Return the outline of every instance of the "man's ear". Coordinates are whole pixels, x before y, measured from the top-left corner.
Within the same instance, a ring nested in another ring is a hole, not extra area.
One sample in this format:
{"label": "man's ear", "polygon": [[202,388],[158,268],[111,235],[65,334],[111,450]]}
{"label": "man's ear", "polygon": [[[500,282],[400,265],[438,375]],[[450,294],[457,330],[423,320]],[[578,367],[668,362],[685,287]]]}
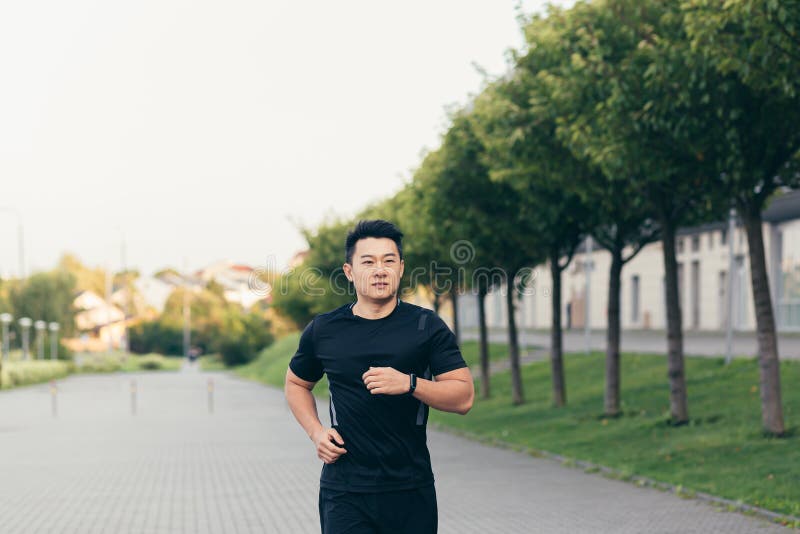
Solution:
{"label": "man's ear", "polygon": [[353,282],[352,273],[352,267],[349,263],[345,262],[342,267],[347,279],[351,282]]}

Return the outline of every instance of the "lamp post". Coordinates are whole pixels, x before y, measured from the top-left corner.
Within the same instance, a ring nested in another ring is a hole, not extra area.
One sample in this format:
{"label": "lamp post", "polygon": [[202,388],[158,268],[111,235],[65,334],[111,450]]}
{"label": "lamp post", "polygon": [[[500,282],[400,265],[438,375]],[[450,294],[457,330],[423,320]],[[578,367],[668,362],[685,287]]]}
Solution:
{"label": "lamp post", "polygon": [[129,311],[130,288],[129,279],[129,273],[127,272],[126,257],[126,245],[124,232],[120,229],[121,243],[120,253],[121,257],[121,266],[123,277],[123,289],[122,293],[124,301],[122,306],[123,316],[122,327],[121,348],[123,352],[123,358],[127,358],[129,347],[127,322]]}
{"label": "lamp post", "polygon": [[106,319],[107,341],[107,350],[109,355],[113,350],[113,340],[111,323],[112,319],[111,315],[112,307],[111,294],[112,296],[112,275],[110,271],[110,267],[108,263],[106,263],[105,281],[106,285],[105,290]]}
{"label": "lamp post", "polygon": [[28,317],[24,317],[19,319],[19,324],[22,328],[22,338],[23,360],[30,360],[29,349],[29,330],[32,324],[32,320]]}
{"label": "lamp post", "polygon": [[585,350],[587,354],[591,354],[591,327],[590,316],[591,294],[591,273],[593,266],[592,256],[593,252],[593,241],[591,236],[588,236],[586,242],[585,278],[585,291],[586,295],[584,304],[585,308],[584,315],[584,324]]}
{"label": "lamp post", "polygon": [[184,358],[188,359],[191,340],[191,311],[189,299],[188,274],[188,268],[187,259],[184,257],[184,274],[183,279],[184,283],[183,300],[183,352]]}
{"label": "lamp post", "polygon": [[8,329],[9,325],[13,319],[13,316],[9,313],[2,313],[0,316],[0,321],[2,324],[2,351],[3,349],[2,358],[4,361],[8,361],[9,357],[9,333]]}
{"label": "lamp post", "polygon": [[727,310],[726,339],[726,350],[725,361],[726,365],[731,363],[733,346],[733,317],[734,299],[733,301],[735,258],[734,253],[734,235],[736,228],[736,213],[734,209],[730,209],[729,213],[728,228],[728,273],[726,303]]}
{"label": "lamp post", "polygon": [[51,340],[51,346],[50,359],[55,361],[58,357],[58,339],[59,323],[55,322],[50,322],[48,326],[49,328]]}
{"label": "lamp post", "polygon": [[36,332],[37,358],[38,360],[44,359],[44,332],[47,326],[46,322],[42,320],[36,320],[34,325]]}

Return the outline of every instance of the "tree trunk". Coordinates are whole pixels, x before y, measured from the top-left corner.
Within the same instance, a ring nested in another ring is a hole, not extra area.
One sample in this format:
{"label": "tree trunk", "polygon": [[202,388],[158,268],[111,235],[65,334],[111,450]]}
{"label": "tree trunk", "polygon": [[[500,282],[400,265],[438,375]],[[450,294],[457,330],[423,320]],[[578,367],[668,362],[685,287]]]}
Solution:
{"label": "tree trunk", "polygon": [[485,299],[487,291],[480,287],[477,295],[478,303],[479,339],[480,370],[481,376],[481,397],[487,400],[490,396],[490,377],[489,360],[488,337],[486,322],[485,307]]}
{"label": "tree trunk", "polygon": [[612,259],[609,276],[607,318],[608,325],[607,332],[606,363],[605,414],[609,416],[618,416],[620,409],[620,385],[621,381],[620,372],[620,302],[621,272],[623,267],[622,252],[621,246],[611,251]]}
{"label": "tree trunk", "polygon": [[461,341],[459,320],[458,305],[458,293],[454,288],[450,293],[451,301],[453,312],[453,327],[456,341],[459,346]]}
{"label": "tree trunk", "polygon": [[433,299],[433,306],[434,312],[435,312],[437,316],[439,314],[440,304],[440,295],[437,293],[435,289],[432,291],[434,292]]}
{"label": "tree trunk", "polygon": [[665,271],[668,355],[668,373],[670,389],[670,403],[671,421],[673,425],[679,425],[688,422],[688,406],[685,380],[682,329],[682,318],[680,305],[675,247],[675,229],[671,220],[666,217],[661,217],[663,251]]}
{"label": "tree trunk", "polygon": [[781,399],[780,374],[780,367],[775,323],[768,280],[763,239],[761,214],[758,207],[739,206],[747,234],[750,261],[751,281],[754,302],[759,352],[760,385],[762,416],[762,422],[765,432],[779,437],[785,433]]}
{"label": "tree trunk", "polygon": [[551,364],[553,395],[553,402],[556,407],[563,407],[566,403],[566,398],[565,379],[563,365],[562,334],[561,319],[561,270],[558,263],[559,259],[558,253],[553,253],[550,258],[550,262],[552,282],[552,315],[551,338]]}
{"label": "tree trunk", "polygon": [[509,344],[510,366],[512,382],[512,401],[514,405],[521,405],[524,401],[523,387],[521,375],[518,337],[515,319],[514,308],[514,286],[513,282],[516,272],[506,271],[507,284],[506,291],[507,317]]}

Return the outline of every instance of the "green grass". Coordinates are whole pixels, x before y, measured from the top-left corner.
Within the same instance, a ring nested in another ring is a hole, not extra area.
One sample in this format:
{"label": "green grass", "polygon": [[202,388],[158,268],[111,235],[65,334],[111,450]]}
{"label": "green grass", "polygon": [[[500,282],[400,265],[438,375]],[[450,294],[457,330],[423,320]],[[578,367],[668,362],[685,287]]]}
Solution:
{"label": "green grass", "polygon": [[[258,357],[250,363],[235,368],[235,372],[243,377],[283,388],[288,365],[298,346],[300,333],[298,332],[283,337],[277,340],[270,346],[262,350]],[[313,391],[316,396],[322,398],[328,398],[328,388],[327,377],[317,383]]]}
{"label": "green grass", "polygon": [[[270,346],[261,351],[257,358],[248,364],[234,368],[235,372],[245,377],[273,385],[283,386],[287,367],[292,356],[297,349],[300,333],[292,333],[278,340]],[[479,364],[479,349],[477,341],[466,341],[461,344],[462,354],[467,364],[471,366]],[[491,343],[489,347],[491,361],[508,359],[508,350],[506,344],[496,343]],[[201,364],[204,370],[218,370],[227,368],[221,362],[212,360]],[[327,379],[322,379],[315,388],[314,393],[322,397],[327,397]]]}
{"label": "green grass", "polygon": [[54,360],[48,358],[41,360],[36,359],[25,361],[14,360],[2,363],[2,389],[7,389],[44,382],[54,379],[64,378],[71,374],[86,373],[132,372],[157,370],[175,371],[181,369],[181,357],[168,357],[155,353],[144,355],[138,355],[128,352],[127,357],[123,351],[114,351],[110,353],[87,353],[75,355],[82,365],[77,365],[76,361]]}
{"label": "green grass", "polygon": [[71,362],[60,360],[47,360],[13,361],[4,362],[1,371],[0,382],[2,389],[7,389],[44,382],[54,379],[59,379],[69,375],[74,368]]}
{"label": "green grass", "polygon": [[[686,358],[686,369],[691,423],[680,427],[670,427],[666,356],[643,354],[624,354],[622,358],[622,416],[612,419],[603,416],[604,354],[568,354],[564,361],[569,405],[558,410],[551,405],[550,362],[538,362],[522,366],[526,403],[520,406],[511,405],[510,374],[505,372],[492,376],[493,397],[488,400],[477,399],[470,413],[464,416],[431,410],[431,422],[491,440],[499,440],[520,448],[542,450],[610,467],[626,475],[639,475],[682,487],[685,492],[700,491],[795,516],[800,515],[800,430],[797,426],[800,413],[800,361],[782,361],[783,406],[790,437],[779,439],[763,437],[761,429],[757,363],[753,360],[735,360],[727,367],[721,358]],[[261,352],[256,360],[234,370],[240,375],[282,388],[288,363],[297,347],[299,332],[283,337]],[[477,361],[477,342],[463,342],[464,359]],[[313,391],[319,398],[327,398],[327,380],[320,381]],[[508,357],[504,345],[493,344],[493,358]]]}
{"label": "green grass", "polygon": [[155,353],[142,355],[116,350],[111,352],[85,353],[75,355],[75,361],[81,364],[76,366],[75,372],[85,373],[126,372],[153,371],[176,371],[181,368],[182,357],[170,357]]}
{"label": "green grass", "polygon": [[[480,361],[479,352],[479,343],[476,341],[463,341],[460,345],[461,351],[465,361],[470,367],[478,365]],[[489,355],[490,361],[496,361],[508,359],[509,355],[507,344],[501,343],[489,343]],[[519,350],[524,353],[524,347]]]}
{"label": "green grass", "polygon": [[511,406],[510,375],[507,371],[492,377],[493,398],[477,401],[467,416],[431,411],[431,421],[485,438],[499,440],[520,447],[542,450],[610,467],[623,473],[640,475],[695,491],[705,492],[791,515],[800,515],[800,434],[797,427],[800,404],[800,362],[786,361],[781,363],[784,414],[790,437],[779,439],[764,437],[761,430],[757,363],[753,360],[735,360],[729,367],[719,358],[687,358],[686,367],[690,423],[680,427],[669,426],[669,396],[665,356],[625,354],[622,360],[622,383],[623,415],[613,419],[603,417],[604,362],[602,353],[587,355],[570,354],[564,360],[569,405],[558,410],[551,405],[550,362],[538,362],[522,367],[526,404]]}
{"label": "green grass", "polygon": [[121,365],[120,370],[127,372],[150,371],[156,370],[163,371],[178,371],[181,367],[183,358],[175,356],[167,356],[157,353],[152,353],[144,355],[139,355],[130,353],[124,360],[121,360]]}
{"label": "green grass", "polygon": [[200,363],[200,368],[205,371],[218,371],[227,370],[228,368],[222,360],[219,354],[214,353],[201,356],[196,360]]}

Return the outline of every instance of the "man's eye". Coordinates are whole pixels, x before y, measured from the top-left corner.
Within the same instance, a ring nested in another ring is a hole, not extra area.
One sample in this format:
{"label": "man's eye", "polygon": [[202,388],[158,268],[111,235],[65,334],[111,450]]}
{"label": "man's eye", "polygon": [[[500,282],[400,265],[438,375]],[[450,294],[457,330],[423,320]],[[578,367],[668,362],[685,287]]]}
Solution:
{"label": "man's eye", "polygon": [[373,262],[370,260],[366,260],[362,263],[366,264],[370,264]]}
{"label": "man's eye", "polygon": [[386,263],[394,263],[394,260],[388,259],[390,260],[386,260]]}

